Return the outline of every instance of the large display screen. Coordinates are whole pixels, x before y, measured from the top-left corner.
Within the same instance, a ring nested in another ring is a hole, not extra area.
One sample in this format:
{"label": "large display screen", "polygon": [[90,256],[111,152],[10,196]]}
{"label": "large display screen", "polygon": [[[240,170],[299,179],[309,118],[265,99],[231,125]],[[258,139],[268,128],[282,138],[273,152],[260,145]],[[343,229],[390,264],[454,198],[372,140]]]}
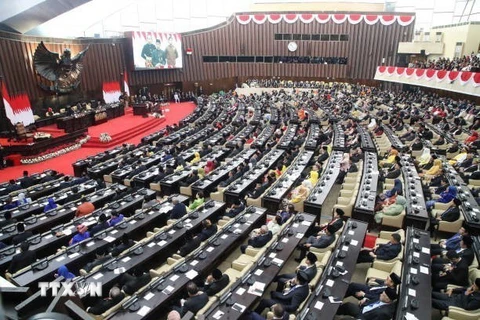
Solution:
{"label": "large display screen", "polygon": [[183,68],[181,35],[177,33],[136,32],[132,32],[132,37],[134,64],[136,70],[164,69]]}

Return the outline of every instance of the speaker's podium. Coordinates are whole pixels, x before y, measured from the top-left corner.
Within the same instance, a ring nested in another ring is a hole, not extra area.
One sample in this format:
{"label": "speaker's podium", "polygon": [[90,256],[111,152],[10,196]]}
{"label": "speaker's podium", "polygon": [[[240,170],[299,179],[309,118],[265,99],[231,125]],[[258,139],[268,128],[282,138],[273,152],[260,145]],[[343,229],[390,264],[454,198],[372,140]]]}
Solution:
{"label": "speaker's podium", "polygon": [[140,103],[136,104],[133,104],[133,113],[134,115],[147,116],[147,115],[149,112],[150,107],[149,104],[145,103]]}

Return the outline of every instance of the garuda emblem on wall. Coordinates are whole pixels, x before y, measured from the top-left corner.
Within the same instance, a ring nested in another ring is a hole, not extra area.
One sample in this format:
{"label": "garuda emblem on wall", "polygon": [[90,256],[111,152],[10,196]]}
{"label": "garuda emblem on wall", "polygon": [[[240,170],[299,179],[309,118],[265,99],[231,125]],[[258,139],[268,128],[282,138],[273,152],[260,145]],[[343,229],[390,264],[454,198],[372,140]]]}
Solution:
{"label": "garuda emblem on wall", "polygon": [[57,93],[68,93],[73,91],[80,83],[80,76],[83,66],[81,62],[86,53],[89,48],[88,47],[72,58],[70,49],[65,49],[61,56],[57,53],[49,51],[42,41],[34,52],[34,66],[39,75],[48,80],[53,82],[53,85],[49,86],[41,84],[41,87],[46,90],[53,91]]}

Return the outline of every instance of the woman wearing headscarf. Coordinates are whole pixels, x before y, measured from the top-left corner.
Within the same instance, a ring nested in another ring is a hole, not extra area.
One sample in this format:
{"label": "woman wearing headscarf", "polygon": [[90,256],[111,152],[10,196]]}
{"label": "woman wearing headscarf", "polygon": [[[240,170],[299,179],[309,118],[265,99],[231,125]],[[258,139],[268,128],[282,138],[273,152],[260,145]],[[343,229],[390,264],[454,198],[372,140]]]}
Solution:
{"label": "woman wearing headscarf", "polygon": [[380,161],[379,165],[382,167],[388,167],[392,165],[396,160],[396,158],[398,155],[398,150],[392,148],[387,156],[387,159]]}
{"label": "woman wearing headscarf", "polygon": [[465,139],[464,143],[467,144],[474,142],[477,140],[478,140],[479,136],[478,132],[472,130],[471,135],[469,136]]}
{"label": "woman wearing headscarf", "polygon": [[376,119],[372,118],[369,124],[368,123],[368,128],[371,132],[372,131],[377,127]]}
{"label": "woman wearing headscarf", "polygon": [[401,180],[399,179],[395,179],[393,188],[377,196],[377,198],[375,208],[375,212],[381,211],[384,207],[388,206],[396,202],[397,195],[398,196],[402,196],[403,194],[403,184]]}
{"label": "woman wearing headscarf", "polygon": [[441,159],[435,159],[433,162],[433,166],[429,169],[424,172],[425,173],[421,173],[418,175],[424,178],[424,180],[428,181],[428,182],[440,172],[442,168],[442,163]]}
{"label": "woman wearing headscarf", "polygon": [[461,152],[454,157],[454,158],[449,161],[449,164],[453,166],[454,165],[455,165],[464,161],[467,157],[468,152],[466,148],[462,148]]}
{"label": "woman wearing headscarf", "polygon": [[319,170],[320,170],[318,166],[316,165],[315,164],[312,168],[311,172],[310,170],[310,175],[309,180],[312,186],[315,186],[317,184],[319,177]]}
{"label": "woman wearing headscarf", "polygon": [[87,226],[81,224],[77,226],[77,233],[69,242],[69,244],[70,246],[82,241],[88,238],[90,238],[90,234],[88,231],[88,230]]}
{"label": "woman wearing headscarf", "polygon": [[215,169],[215,165],[213,161],[212,160],[208,160],[204,168],[205,175],[206,174],[208,174]]}
{"label": "woman wearing headscarf", "polygon": [[430,200],[426,202],[427,211],[428,210],[429,210],[434,207],[434,206],[436,202],[443,203],[448,203],[454,199],[457,195],[457,188],[454,186],[449,186],[446,191],[445,191],[441,193],[439,198],[434,200]]}
{"label": "woman wearing headscarf", "polygon": [[195,199],[190,205],[188,208],[188,209],[192,211],[196,209],[200,206],[205,202],[204,196],[202,191],[201,191],[197,193]]}
{"label": "woman wearing headscarf", "polygon": [[61,266],[60,266],[55,275],[55,277],[62,277],[66,280],[68,280],[72,279],[76,277],[73,273],[69,272],[68,268],[64,265],[63,265]]}
{"label": "woman wearing headscarf", "polygon": [[406,198],[402,196],[397,196],[395,203],[384,208],[380,211],[376,213],[374,217],[376,222],[376,223],[380,224],[384,215],[389,216],[395,216],[400,215],[405,208],[406,204]]}
{"label": "woman wearing headscarf", "polygon": [[201,157],[199,152],[195,152],[194,154],[194,158],[191,160],[189,164],[192,165],[200,161]]}
{"label": "woman wearing headscarf", "polygon": [[20,205],[28,204],[30,202],[27,197],[26,199],[25,193],[21,192],[23,193],[19,193],[17,197],[18,198],[17,201],[17,206],[22,206]]}
{"label": "woman wearing headscarf", "polygon": [[432,157],[429,148],[424,148],[423,151],[422,155],[418,158],[418,166],[421,167],[425,166],[426,165],[431,161]]}
{"label": "woman wearing headscarf", "polygon": [[54,209],[57,208],[57,205],[52,197],[50,197],[49,199],[48,197],[48,202],[46,206],[44,208],[43,212],[46,212]]}
{"label": "woman wearing headscarf", "polygon": [[297,203],[306,200],[312,188],[312,184],[311,184],[310,180],[304,180],[301,185],[297,186],[292,192],[290,203]]}
{"label": "woman wearing headscarf", "polygon": [[175,159],[177,165],[174,171],[176,172],[180,171],[184,171],[183,170],[187,165],[183,157],[180,156]]}

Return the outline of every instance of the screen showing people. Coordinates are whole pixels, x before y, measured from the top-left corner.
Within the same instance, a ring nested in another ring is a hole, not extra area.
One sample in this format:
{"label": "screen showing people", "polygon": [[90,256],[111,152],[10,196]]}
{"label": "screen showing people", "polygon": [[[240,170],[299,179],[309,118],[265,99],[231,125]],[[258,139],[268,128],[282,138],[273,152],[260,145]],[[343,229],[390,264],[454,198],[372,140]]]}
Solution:
{"label": "screen showing people", "polygon": [[133,32],[132,39],[134,54],[134,61],[135,69],[156,69],[181,68],[183,67],[181,51],[182,53],[181,35],[176,33],[166,33],[144,32]]}

